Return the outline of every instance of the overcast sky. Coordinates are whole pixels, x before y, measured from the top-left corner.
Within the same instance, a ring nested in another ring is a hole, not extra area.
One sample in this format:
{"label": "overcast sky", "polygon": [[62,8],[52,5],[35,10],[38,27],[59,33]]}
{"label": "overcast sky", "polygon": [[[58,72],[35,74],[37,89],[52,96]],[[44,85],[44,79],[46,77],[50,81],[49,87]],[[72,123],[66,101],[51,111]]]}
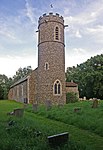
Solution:
{"label": "overcast sky", "polygon": [[[84,62],[92,56],[92,57],[98,54],[103,54],[103,0],[0,0],[0,74],[4,74],[9,77],[14,75],[17,70],[21,67],[31,66],[34,70],[37,66],[38,58],[37,59],[38,51],[38,46],[37,48],[38,40],[38,33],[34,32],[38,29],[38,19],[42,14],[51,12],[58,13],[64,17],[65,24],[69,26],[65,30],[65,54],[66,54],[65,58],[66,68],[71,66],[79,64]],[[53,8],[50,7],[51,3],[53,6]]]}

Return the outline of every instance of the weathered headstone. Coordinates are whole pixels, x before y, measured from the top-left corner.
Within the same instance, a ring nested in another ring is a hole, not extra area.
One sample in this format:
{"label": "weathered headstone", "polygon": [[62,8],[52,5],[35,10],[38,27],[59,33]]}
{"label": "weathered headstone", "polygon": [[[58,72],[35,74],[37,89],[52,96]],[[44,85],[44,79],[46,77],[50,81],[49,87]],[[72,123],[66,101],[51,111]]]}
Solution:
{"label": "weathered headstone", "polygon": [[92,101],[94,99],[90,98],[89,101]]}
{"label": "weathered headstone", "polygon": [[25,110],[28,106],[28,104],[24,103],[23,106],[23,107]]}
{"label": "weathered headstone", "polygon": [[52,104],[51,100],[46,100],[45,102],[47,110],[50,110],[52,108]]}
{"label": "weathered headstone", "polygon": [[38,111],[38,105],[39,104],[35,103],[33,105],[33,111],[36,112]]}
{"label": "weathered headstone", "polygon": [[64,105],[63,103],[58,103],[58,108],[62,108]]}
{"label": "weathered headstone", "polygon": [[97,108],[98,106],[98,99],[97,98],[93,98],[93,101],[92,108]]}
{"label": "weathered headstone", "polygon": [[83,100],[86,100],[86,97],[84,95]]}
{"label": "weathered headstone", "polygon": [[52,146],[53,147],[58,146],[62,144],[64,144],[68,142],[69,137],[69,133],[67,132],[63,132],[65,133],[55,134],[57,135],[48,136],[48,141],[51,147]]}
{"label": "weathered headstone", "polygon": [[18,117],[22,117],[24,113],[24,109],[22,108],[17,108],[19,109],[14,109],[14,116]]}

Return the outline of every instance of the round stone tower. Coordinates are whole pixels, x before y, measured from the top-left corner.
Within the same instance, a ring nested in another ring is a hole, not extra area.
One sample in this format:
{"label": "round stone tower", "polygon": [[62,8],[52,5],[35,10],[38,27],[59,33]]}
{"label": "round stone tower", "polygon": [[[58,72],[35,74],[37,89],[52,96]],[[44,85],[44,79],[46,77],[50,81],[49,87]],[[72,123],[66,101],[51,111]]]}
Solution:
{"label": "round stone tower", "polygon": [[46,100],[50,100],[53,104],[63,104],[66,102],[65,85],[65,51],[64,46],[65,48],[64,41],[64,22],[63,17],[58,14],[49,13],[49,15],[44,14],[43,16],[39,18],[38,25],[38,66],[37,85],[37,101],[41,103],[45,103]]}

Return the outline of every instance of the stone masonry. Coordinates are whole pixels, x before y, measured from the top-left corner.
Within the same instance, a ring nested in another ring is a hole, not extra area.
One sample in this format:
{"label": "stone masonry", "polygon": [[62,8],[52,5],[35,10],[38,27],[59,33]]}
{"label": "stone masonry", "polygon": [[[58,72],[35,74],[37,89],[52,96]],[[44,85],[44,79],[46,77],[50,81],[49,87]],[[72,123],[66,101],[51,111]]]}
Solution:
{"label": "stone masonry", "polygon": [[[37,101],[40,102],[44,103],[46,99],[47,100],[51,100],[53,103],[57,104],[60,103],[64,103],[66,102],[65,87],[65,62],[64,37],[64,21],[62,16],[59,16],[59,14],[54,15],[51,13],[48,15],[44,14],[43,16],[39,18],[39,24],[38,29],[39,33],[38,48],[38,70],[37,83],[38,81],[37,88]],[[53,89],[54,91],[54,84],[56,80],[59,80],[61,84],[61,89],[60,94],[54,94]],[[58,32],[59,40],[55,39],[55,30],[57,26],[59,30],[59,34]],[[47,62],[48,63],[48,67],[49,67],[46,71],[45,67],[45,63]]]}
{"label": "stone masonry", "polygon": [[[10,90],[8,96],[9,99],[13,99],[17,101],[29,103],[41,103],[45,104],[45,102],[49,100],[53,104],[65,104],[66,102],[66,92],[70,91],[69,87],[65,81],[65,53],[64,34],[64,22],[63,17],[58,14],[49,13],[49,15],[44,14],[43,16],[39,18],[38,25],[38,67],[28,76],[21,79],[13,85],[12,85]],[[79,88],[76,86],[74,86],[74,92],[77,92],[76,88]]]}

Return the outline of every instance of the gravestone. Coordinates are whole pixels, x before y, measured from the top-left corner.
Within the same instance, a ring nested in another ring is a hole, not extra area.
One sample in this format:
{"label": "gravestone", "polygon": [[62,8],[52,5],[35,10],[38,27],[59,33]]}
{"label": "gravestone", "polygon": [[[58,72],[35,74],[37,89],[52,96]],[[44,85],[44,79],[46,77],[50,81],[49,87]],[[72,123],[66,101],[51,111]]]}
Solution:
{"label": "gravestone", "polygon": [[62,108],[64,105],[63,103],[58,103],[58,108]]}
{"label": "gravestone", "polygon": [[22,108],[17,108],[19,109],[14,109],[14,116],[18,117],[22,117],[24,113],[24,109]]}
{"label": "gravestone", "polygon": [[86,100],[86,97],[84,95],[83,100]]}
{"label": "gravestone", "polygon": [[89,101],[92,101],[94,99],[90,98]]}
{"label": "gravestone", "polygon": [[98,99],[97,98],[93,98],[93,101],[92,108],[97,108],[98,106]]}
{"label": "gravestone", "polygon": [[24,103],[23,106],[23,107],[25,110],[28,106],[28,104]]}
{"label": "gravestone", "polygon": [[69,137],[69,133],[67,132],[63,132],[65,133],[55,134],[57,135],[48,136],[48,141],[51,147],[52,146],[53,147],[58,146],[62,144],[64,144],[68,142]]}
{"label": "gravestone", "polygon": [[38,105],[39,104],[35,103],[33,105],[33,111],[36,112],[38,111]]}
{"label": "gravestone", "polygon": [[52,104],[51,100],[47,100],[45,101],[46,107],[46,109],[49,110],[52,108]]}

